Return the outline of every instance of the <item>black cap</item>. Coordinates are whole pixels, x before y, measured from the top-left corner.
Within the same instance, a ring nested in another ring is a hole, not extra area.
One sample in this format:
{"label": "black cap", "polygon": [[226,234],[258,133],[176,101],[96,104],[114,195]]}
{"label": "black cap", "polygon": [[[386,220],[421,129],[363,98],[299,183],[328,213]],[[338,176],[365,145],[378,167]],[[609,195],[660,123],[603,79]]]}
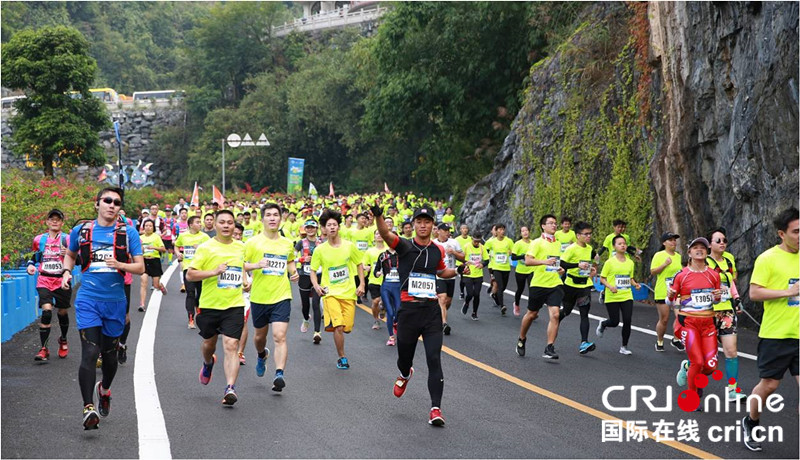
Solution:
{"label": "black cap", "polygon": [[662,243],[670,239],[675,239],[680,238],[680,235],[670,232],[665,232],[661,237],[661,241]]}
{"label": "black cap", "polygon": [[412,220],[416,220],[419,217],[427,217],[435,222],[435,214],[430,207],[422,207],[415,210],[413,214]]}
{"label": "black cap", "polygon": [[452,231],[449,225],[445,223],[440,223],[437,228],[440,230]]}
{"label": "black cap", "polygon": [[47,215],[47,219],[49,219],[54,215],[58,217],[62,220],[64,220],[64,216],[63,212],[58,209],[54,208],[55,209],[50,210]]}

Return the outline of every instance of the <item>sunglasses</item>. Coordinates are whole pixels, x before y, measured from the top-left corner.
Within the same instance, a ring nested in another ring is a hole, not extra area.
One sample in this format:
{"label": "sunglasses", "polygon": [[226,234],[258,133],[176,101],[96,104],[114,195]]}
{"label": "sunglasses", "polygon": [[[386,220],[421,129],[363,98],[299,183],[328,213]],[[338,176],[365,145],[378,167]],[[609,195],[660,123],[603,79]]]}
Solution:
{"label": "sunglasses", "polygon": [[118,199],[113,199],[110,197],[105,197],[101,199],[101,201],[107,204],[113,204],[114,206],[121,207],[123,203],[122,200]]}
{"label": "sunglasses", "polygon": [[727,244],[728,242],[727,238],[719,238],[714,240],[714,243],[719,244]]}

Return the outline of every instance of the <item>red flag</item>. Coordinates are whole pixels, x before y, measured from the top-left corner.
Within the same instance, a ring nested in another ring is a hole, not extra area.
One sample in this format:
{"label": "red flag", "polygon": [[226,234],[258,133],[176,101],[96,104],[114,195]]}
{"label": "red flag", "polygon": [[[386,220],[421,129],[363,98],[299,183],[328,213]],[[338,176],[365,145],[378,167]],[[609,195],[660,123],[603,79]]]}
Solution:
{"label": "red flag", "polygon": [[225,201],[224,197],[220,191],[214,184],[213,187],[213,197],[212,202],[216,202],[218,203],[220,207],[224,206]]}
{"label": "red flag", "polygon": [[335,196],[334,189],[332,182],[330,182],[329,191],[329,196]]}
{"label": "red flag", "polygon": [[200,206],[199,205],[199,191],[198,187],[197,182],[195,182],[193,192],[190,201],[190,205]]}
{"label": "red flag", "polygon": [[385,193],[391,193],[386,182],[384,182],[384,189]]}
{"label": "red flag", "polygon": [[107,173],[105,169],[103,169],[99,175],[97,181],[100,182],[101,182],[107,179]]}

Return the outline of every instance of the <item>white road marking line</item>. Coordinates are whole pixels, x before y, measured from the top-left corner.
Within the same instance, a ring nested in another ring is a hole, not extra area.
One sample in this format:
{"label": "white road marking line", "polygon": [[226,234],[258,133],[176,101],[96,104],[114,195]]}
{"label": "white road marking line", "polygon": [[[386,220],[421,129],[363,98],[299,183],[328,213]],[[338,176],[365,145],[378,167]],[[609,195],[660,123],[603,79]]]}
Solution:
{"label": "white road marking line", "polygon": [[[631,329],[640,332],[653,336],[657,336],[655,331],[631,325]],[[747,353],[741,351],[737,351],[738,357],[746,358],[755,361],[757,360],[757,356]],[[606,319],[605,317],[595,316],[597,315],[588,314],[589,318],[596,320],[602,320]],[[511,296],[513,298],[515,296],[515,292],[506,289],[504,293]],[[674,338],[673,336],[665,333],[664,337],[670,340]],[[521,299],[528,300],[528,296],[524,295],[521,295]],[[484,282],[482,286],[490,287],[489,283]],[[723,351],[723,347],[718,347],[718,349],[721,353]],[[522,311],[522,306],[520,308]]]}
{"label": "white road marking line", "polygon": [[[136,350],[134,373],[134,392],[138,426],[139,458],[146,459],[171,459],[171,449],[159,398],[155,379],[154,362],[154,343],[158,316],[163,295],[158,289],[152,293],[143,321]],[[161,281],[165,286],[178,265],[177,259],[168,268],[162,277]]]}

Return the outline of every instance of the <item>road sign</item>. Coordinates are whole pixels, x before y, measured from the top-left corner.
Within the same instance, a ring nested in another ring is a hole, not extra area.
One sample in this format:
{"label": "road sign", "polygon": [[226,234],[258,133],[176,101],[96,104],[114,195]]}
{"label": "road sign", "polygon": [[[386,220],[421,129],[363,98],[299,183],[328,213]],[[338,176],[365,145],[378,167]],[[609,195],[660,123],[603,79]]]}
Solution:
{"label": "road sign", "polygon": [[246,133],[242,141],[241,145],[244,146],[254,146],[255,144],[249,134],[250,133]]}
{"label": "road sign", "polygon": [[257,146],[270,146],[270,144],[266,137],[264,133],[262,133],[256,143]]}
{"label": "road sign", "polygon": [[241,138],[238,134],[235,133],[231,134],[227,137],[227,142],[230,147],[234,148],[238,147],[242,144],[242,140]]}

